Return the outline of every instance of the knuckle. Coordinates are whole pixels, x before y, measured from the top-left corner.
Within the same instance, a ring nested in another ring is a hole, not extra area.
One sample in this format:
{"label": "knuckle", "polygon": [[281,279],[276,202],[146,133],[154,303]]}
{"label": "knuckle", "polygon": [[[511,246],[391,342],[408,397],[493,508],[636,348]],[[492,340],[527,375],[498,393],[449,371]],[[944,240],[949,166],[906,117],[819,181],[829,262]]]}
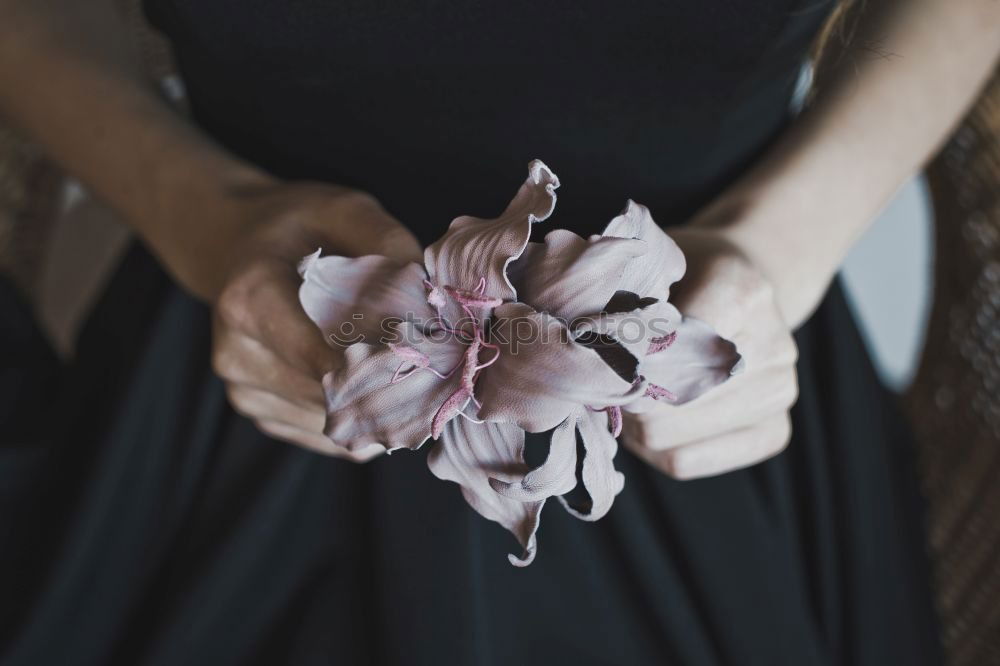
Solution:
{"label": "knuckle", "polygon": [[271,437],[277,438],[281,438],[278,433],[278,429],[270,421],[263,419],[251,419],[254,425],[259,431]]}
{"label": "knuckle", "polygon": [[750,270],[744,278],[750,296],[755,302],[769,304],[774,302],[775,296],[775,289],[772,283],[768,280],[756,270]]}
{"label": "knuckle", "polygon": [[793,368],[787,375],[782,384],[781,397],[781,406],[785,408],[791,407],[798,400],[799,392],[798,377]]}
{"label": "knuckle", "polygon": [[359,450],[349,451],[330,441],[330,450],[333,455],[337,455],[356,463],[366,463],[381,455],[385,449],[376,445],[366,447]]}
{"label": "knuckle", "polygon": [[796,401],[798,397],[798,383],[797,374],[794,369],[774,368],[765,375],[762,375],[757,383],[757,391],[761,398],[756,405],[754,412],[758,420],[763,420],[767,417],[780,411],[788,410]]}
{"label": "knuckle", "polygon": [[666,475],[675,479],[680,478],[678,475],[678,454],[676,450],[668,450],[656,456],[660,468]]}
{"label": "knuckle", "polygon": [[662,431],[649,421],[644,421],[636,424],[632,427],[628,429],[626,435],[631,444],[640,446],[655,451],[661,450],[666,448],[666,442],[657,434]]}
{"label": "knuckle", "polygon": [[622,438],[629,444],[635,446],[643,446],[645,443],[645,434],[644,421],[642,415],[624,413],[623,418],[623,427]]}
{"label": "knuckle", "polygon": [[226,385],[226,392],[227,400],[235,411],[242,416],[253,420],[254,412],[252,402],[246,392],[238,387],[231,385]]}
{"label": "knuckle", "polygon": [[215,308],[218,318],[225,324],[236,327],[242,327],[248,322],[250,309],[250,300],[247,287],[242,280],[236,280],[225,287],[217,300]]}
{"label": "knuckle", "polygon": [[381,204],[375,196],[363,190],[353,189],[349,189],[338,193],[333,201],[333,204],[349,214],[354,215],[361,213],[370,211],[379,212],[383,210]]}
{"label": "knuckle", "polygon": [[272,438],[284,442],[299,445],[305,444],[292,429],[278,421],[268,418],[258,418],[252,419],[255,427],[263,433]]}
{"label": "knuckle", "polygon": [[211,356],[211,366],[216,375],[224,379],[230,380],[235,378],[237,369],[239,365],[236,361],[232,352],[224,346],[218,345],[213,350]]}
{"label": "knuckle", "polygon": [[379,246],[383,254],[391,257],[395,257],[404,254],[415,254],[419,256],[419,246],[409,231],[398,225],[391,225],[380,233],[380,237]]}
{"label": "knuckle", "polygon": [[266,419],[254,419],[253,422],[257,429],[267,436],[278,441],[299,446],[308,446],[308,442],[303,441],[298,437],[291,433],[289,429],[283,426],[278,422]]}
{"label": "knuckle", "polygon": [[789,414],[785,412],[775,425],[771,434],[768,449],[775,455],[785,450],[788,446],[791,440],[792,430],[791,420]]}
{"label": "knuckle", "polygon": [[307,449],[325,455],[343,459],[357,463],[367,462],[378,455],[379,451],[370,451],[366,449],[358,452],[351,451],[338,445],[324,434],[300,430],[281,421],[270,418],[256,418],[252,420],[256,428],[265,435],[277,441]]}
{"label": "knuckle", "polygon": [[788,363],[792,365],[796,364],[799,358],[799,350],[793,336],[789,334],[786,337],[785,353]]}
{"label": "knuckle", "polygon": [[754,310],[762,305],[774,302],[775,291],[771,282],[757,269],[745,260],[741,258],[726,260],[716,269],[719,273],[719,278],[738,286],[743,302],[748,305],[750,310]]}
{"label": "knuckle", "polygon": [[776,351],[775,355],[776,359],[781,365],[795,367],[799,357],[798,347],[790,333],[785,332],[780,338],[776,345]]}
{"label": "knuckle", "polygon": [[308,437],[308,441],[295,442],[306,446],[325,455],[359,464],[368,462],[385,452],[385,448],[375,444],[353,448],[348,448],[339,444],[323,433],[311,433]]}
{"label": "knuckle", "polygon": [[695,476],[695,471],[691,456],[683,449],[674,449],[663,452],[660,456],[661,467],[666,475],[677,480],[686,480]]}
{"label": "knuckle", "polygon": [[268,283],[271,276],[271,269],[260,262],[241,269],[226,285],[221,292],[215,304],[216,315],[223,323],[236,328],[249,328],[253,318],[255,298]]}

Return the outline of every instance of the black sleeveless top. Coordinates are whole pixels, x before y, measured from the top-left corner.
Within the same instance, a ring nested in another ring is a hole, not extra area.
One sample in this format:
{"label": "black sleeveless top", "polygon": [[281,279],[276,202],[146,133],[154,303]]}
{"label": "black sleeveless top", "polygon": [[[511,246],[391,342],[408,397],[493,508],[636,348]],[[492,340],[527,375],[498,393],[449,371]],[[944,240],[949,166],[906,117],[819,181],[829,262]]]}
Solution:
{"label": "black sleeveless top", "polygon": [[[622,450],[615,459],[627,482],[609,515],[592,525],[571,518],[553,501],[543,510],[538,557],[526,570],[509,566],[512,536],[468,508],[455,486],[431,477],[422,450],[355,466],[270,440],[227,406],[222,384],[209,371],[210,313],[172,284],[147,253],[138,247],[127,258],[85,327],[74,366],[62,368],[38,345],[28,312],[0,288],[0,310],[18,326],[0,327],[0,394],[19,398],[0,405],[0,423],[28,423],[20,432],[55,431],[39,445],[0,449],[0,657],[3,664],[209,664],[538,665],[562,664],[835,666],[938,663],[907,432],[888,393],[878,384],[839,289],[834,288],[811,321],[798,331],[800,400],[794,409],[790,449],[764,464],[713,478],[677,483]],[[494,215],[503,208],[531,158],[544,159],[563,180],[553,226],[596,231],[631,198],[650,206],[660,223],[681,223],[750,164],[788,122],[790,98],[807,48],[832,5],[825,0],[598,1],[594,0],[147,0],[148,13],[173,42],[198,124],[231,150],[285,177],[321,179],[369,190],[427,243],[458,214]]]}
{"label": "black sleeveless top", "polygon": [[285,177],[315,178],[358,187],[372,193],[427,241],[437,237],[456,214],[501,211],[531,158],[541,158],[558,173],[563,183],[555,226],[594,231],[620,210],[628,196],[650,207],[661,225],[682,220],[743,168],[787,120],[790,97],[808,46],[833,3],[820,0],[715,0],[695,2],[569,0],[486,2],[478,0],[376,2],[316,0],[149,0],[149,14],[173,41],[198,121],[231,149]]}

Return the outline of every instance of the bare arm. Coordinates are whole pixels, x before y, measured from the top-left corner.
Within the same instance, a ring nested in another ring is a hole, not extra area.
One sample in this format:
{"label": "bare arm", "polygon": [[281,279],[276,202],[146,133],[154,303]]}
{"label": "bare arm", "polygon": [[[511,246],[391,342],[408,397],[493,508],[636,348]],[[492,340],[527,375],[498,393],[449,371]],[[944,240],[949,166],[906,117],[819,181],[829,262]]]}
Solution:
{"label": "bare arm", "polygon": [[995,65],[1000,48],[1000,2],[996,0],[868,0],[855,43],[873,48],[842,59],[822,77],[815,103],[757,166],[686,228],[672,233],[687,255],[689,270],[673,298],[683,311],[714,324],[719,331],[737,342],[747,363],[745,372],[691,403],[625,419],[625,444],[649,462],[679,479],[711,475],[747,466],[776,454],[790,441],[789,411],[796,398],[795,346],[789,333],[814,310],[848,250],[898,188],[921,168],[963,116]]}
{"label": "bare arm", "polygon": [[[235,230],[236,216],[221,210],[242,187],[263,185],[268,176],[225,153],[168,108],[143,76],[130,49],[126,29],[109,1],[85,2],[58,0],[0,0],[0,112],[44,147],[49,155],[117,209],[187,286],[206,299],[219,289],[218,276],[207,275],[183,249],[193,243],[203,246],[206,255],[221,255],[221,246]],[[215,211],[213,224],[202,223],[210,209]]]}
{"label": "bare arm", "polygon": [[738,244],[774,283],[783,314],[793,326],[800,324],[816,305],[849,249],[902,184],[918,172],[960,121],[996,65],[1000,49],[1000,3],[996,0],[879,0],[865,3],[851,55],[839,58],[820,78],[817,99],[768,157],[702,219],[704,223],[727,225],[727,235]]}
{"label": "bare arm", "polygon": [[382,254],[410,259],[422,256],[415,238],[367,194],[319,183],[284,183],[227,153],[163,103],[136,65],[124,28],[109,0],[0,0],[0,112],[41,144],[53,158],[117,209],[185,288],[213,304],[215,319],[213,362],[235,407],[275,437],[333,454],[348,455],[322,435],[325,413],[320,378],[336,364],[334,354],[298,303],[297,261],[318,247],[343,255]]}

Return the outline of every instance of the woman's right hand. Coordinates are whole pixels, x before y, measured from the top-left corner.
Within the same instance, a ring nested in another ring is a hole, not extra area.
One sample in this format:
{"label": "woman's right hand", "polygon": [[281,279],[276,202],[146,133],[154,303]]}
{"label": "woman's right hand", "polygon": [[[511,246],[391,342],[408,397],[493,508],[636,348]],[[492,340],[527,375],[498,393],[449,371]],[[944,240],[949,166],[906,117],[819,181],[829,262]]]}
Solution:
{"label": "woman's right hand", "polygon": [[735,342],[744,362],[743,370],[720,386],[683,405],[658,404],[645,413],[624,415],[623,445],[652,466],[679,480],[713,476],[752,465],[781,452],[789,442],[791,431],[790,410],[798,395],[796,368],[797,348],[777,303],[773,286],[739,248],[716,230],[696,227],[672,229],[670,234],[684,251],[688,267],[686,276],[671,289],[671,302],[686,314],[709,324],[722,336]]}
{"label": "woman's right hand", "polygon": [[270,185],[241,193],[232,213],[242,219],[231,227],[240,231],[218,244],[226,247],[224,262],[204,255],[201,262],[190,262],[189,288],[206,295],[214,306],[212,366],[225,383],[228,397],[235,410],[253,421],[259,429],[276,439],[361,463],[385,451],[379,444],[352,454],[323,435],[326,413],[321,378],[338,364],[338,355],[300,306],[298,292],[301,281],[296,269],[301,259],[321,247],[327,253],[351,256],[378,254],[419,261],[423,254],[416,238],[368,194],[331,186],[309,183]]}

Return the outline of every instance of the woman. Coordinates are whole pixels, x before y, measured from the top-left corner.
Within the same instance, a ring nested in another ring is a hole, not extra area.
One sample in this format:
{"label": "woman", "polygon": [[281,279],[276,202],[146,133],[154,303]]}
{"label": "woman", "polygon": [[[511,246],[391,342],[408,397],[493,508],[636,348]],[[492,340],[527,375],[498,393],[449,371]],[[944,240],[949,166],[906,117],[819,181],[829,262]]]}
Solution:
{"label": "woman", "polygon": [[[856,38],[871,51],[832,67],[810,111],[792,125],[787,111],[800,63],[833,4],[790,0],[752,7],[723,2],[646,4],[622,9],[604,3],[402,4],[149,0],[148,14],[171,38],[191,96],[194,126],[166,109],[133,69],[109,7],[52,0],[0,2],[0,108],[128,219],[161,265],[195,299],[179,291],[141,249],[129,255],[81,337],[78,363],[46,383],[32,438],[52,444],[20,456],[11,501],[32,509],[7,521],[15,548],[4,655],[12,663],[533,663],[834,664],[935,663],[936,647],[905,433],[872,373],[838,289],[823,297],[846,249],[895,189],[925,162],[974,97],[1000,50],[1000,8],[991,0],[912,0],[867,6]],[[337,360],[298,306],[296,264],[311,249],[412,258],[459,213],[499,211],[524,162],[544,158],[564,181],[556,224],[584,233],[601,227],[629,196],[648,205],[660,222],[690,222],[672,232],[690,262],[677,305],[738,342],[748,371],[696,402],[629,421],[618,463],[629,481],[610,515],[589,526],[547,509],[538,560],[516,571],[503,559],[508,536],[466,509],[453,486],[432,480],[418,453],[361,464],[321,435],[324,418],[319,379]]]}

